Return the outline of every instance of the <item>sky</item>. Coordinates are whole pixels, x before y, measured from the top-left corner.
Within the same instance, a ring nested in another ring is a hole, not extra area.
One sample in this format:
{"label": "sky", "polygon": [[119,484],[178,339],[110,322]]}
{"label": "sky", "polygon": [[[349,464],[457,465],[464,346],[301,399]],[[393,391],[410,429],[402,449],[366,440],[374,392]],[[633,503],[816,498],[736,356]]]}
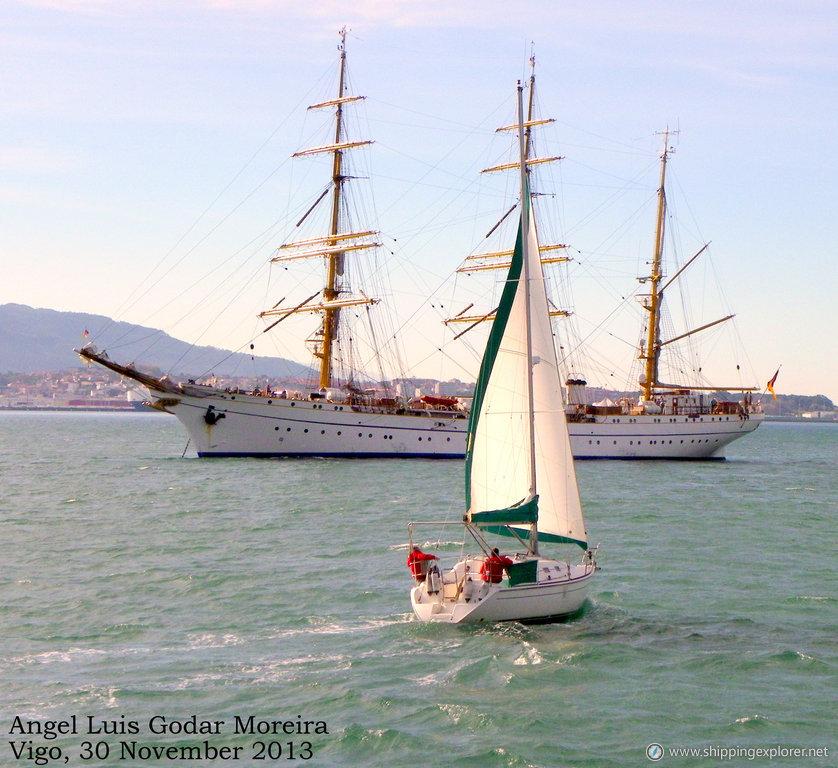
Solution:
{"label": "sky", "polygon": [[[478,174],[509,149],[494,131],[514,116],[515,82],[529,75],[529,57],[535,55],[540,110],[557,121],[547,129],[563,160],[548,185],[557,208],[557,236],[572,244],[573,309],[582,336],[617,350],[636,341],[636,327],[595,331],[635,287],[650,255],[662,129],[675,129],[669,179],[684,199],[677,212],[686,222],[683,259],[711,240],[712,261],[698,270],[717,278],[735,320],[747,382],[763,386],[779,367],[777,392],[838,397],[838,359],[834,217],[838,157],[833,140],[838,118],[838,16],[832,0],[757,1],[614,0],[412,2],[389,0],[289,2],[285,0],[7,0],[0,7],[0,219],[0,302],[98,314],[162,329],[184,340],[236,350],[253,339],[255,316],[286,288],[265,265],[323,179],[289,161],[291,153],[323,140],[322,129],[305,107],[334,93],[339,29],[345,25],[352,91],[365,95],[358,126],[375,141],[361,162],[375,189],[371,217],[377,219],[395,276],[378,286],[402,316],[395,322],[408,338],[402,353],[413,375],[474,380],[475,359],[450,347],[435,361],[443,314],[463,308],[454,291],[468,281],[451,275],[503,209],[502,190]],[[260,341],[255,352],[308,361],[301,343],[272,348]],[[696,324],[714,320],[698,308]]]}

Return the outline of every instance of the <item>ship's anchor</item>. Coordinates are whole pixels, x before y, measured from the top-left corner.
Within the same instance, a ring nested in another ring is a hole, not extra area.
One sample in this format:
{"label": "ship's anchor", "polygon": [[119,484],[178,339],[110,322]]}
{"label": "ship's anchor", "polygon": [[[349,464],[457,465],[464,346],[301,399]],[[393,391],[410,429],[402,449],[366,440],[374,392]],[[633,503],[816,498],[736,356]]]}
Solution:
{"label": "ship's anchor", "polygon": [[216,412],[214,406],[210,405],[205,413],[203,418],[207,424],[211,426],[216,424],[220,419],[226,418],[226,414],[222,413]]}

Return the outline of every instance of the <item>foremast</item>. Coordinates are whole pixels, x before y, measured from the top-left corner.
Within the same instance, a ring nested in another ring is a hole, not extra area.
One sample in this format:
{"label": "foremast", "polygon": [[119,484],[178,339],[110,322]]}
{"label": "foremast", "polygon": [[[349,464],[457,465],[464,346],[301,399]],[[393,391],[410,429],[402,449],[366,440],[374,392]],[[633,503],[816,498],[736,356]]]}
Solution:
{"label": "foremast", "polygon": [[[323,344],[319,355],[321,361],[320,372],[320,387],[330,387],[332,382],[332,346],[337,334],[340,312],[340,308],[327,307],[323,313],[322,328]],[[341,199],[345,180],[342,174],[343,150],[335,148],[333,152],[332,177],[332,203],[330,221],[330,233],[334,238],[339,232]],[[341,30],[340,57],[340,67],[338,97],[335,107],[335,132],[334,143],[337,148],[343,139],[343,98],[345,98],[345,76],[346,64],[345,27]],[[342,251],[327,256],[327,279],[323,294],[325,302],[333,302],[338,296],[337,284],[338,266],[345,256]],[[328,243],[333,246],[338,242],[333,239]]]}
{"label": "foremast", "polygon": [[366,97],[347,95],[345,27],[340,30],[340,65],[337,98],[309,106],[309,110],[334,108],[334,140],[332,144],[296,152],[292,158],[330,153],[332,157],[332,176],[330,188],[319,197],[296,225],[300,226],[331,191],[328,234],[322,237],[288,243],[280,246],[272,262],[278,262],[315,257],[323,258],[325,262],[325,279],[323,289],[291,309],[280,309],[276,307],[261,313],[260,317],[279,317],[265,332],[292,314],[316,312],[321,315],[321,326],[308,341],[314,356],[319,359],[319,387],[328,389],[335,384],[334,364],[335,350],[339,337],[341,308],[375,304],[378,299],[368,297],[360,291],[358,296],[348,296],[349,289],[344,278],[344,262],[348,252],[378,247],[380,243],[375,240],[379,232],[372,231],[344,232],[345,183],[352,178],[344,173],[344,155],[348,150],[372,144],[370,140],[348,141],[345,136],[343,108],[345,104],[362,100]]}

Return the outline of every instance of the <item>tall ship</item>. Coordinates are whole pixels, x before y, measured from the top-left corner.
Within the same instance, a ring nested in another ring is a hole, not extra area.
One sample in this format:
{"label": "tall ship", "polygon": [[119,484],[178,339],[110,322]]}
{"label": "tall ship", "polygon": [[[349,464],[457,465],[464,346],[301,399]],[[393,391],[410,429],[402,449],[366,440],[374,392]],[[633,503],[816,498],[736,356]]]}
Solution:
{"label": "tall ship", "polygon": [[317,315],[320,323],[306,341],[319,369],[317,386],[307,390],[259,388],[251,392],[219,387],[212,382],[176,381],[166,376],[155,376],[132,364],[118,363],[91,342],[78,351],[83,359],[104,366],[145,387],[152,407],[175,416],[185,426],[191,445],[201,457],[353,456],[367,457],[463,458],[468,411],[456,398],[411,395],[370,386],[367,377],[353,375],[352,363],[345,364],[357,344],[346,315],[373,308],[380,300],[352,286],[352,276],[360,271],[358,261],[380,247],[379,232],[354,226],[355,211],[350,208],[349,184],[356,178],[349,164],[350,153],[373,142],[348,138],[345,112],[364,97],[349,94],[344,28],[340,35],[338,89],[334,98],[308,107],[312,110],[332,110],[334,119],[331,143],[299,151],[293,157],[326,156],[331,159],[331,181],[313,201],[297,226],[318,209],[327,208],[327,229],[318,235],[281,244],[272,260],[281,266],[320,261],[324,267],[322,285],[315,293],[275,305],[261,313],[267,333],[294,315]]}
{"label": "tall ship", "polygon": [[[152,407],[175,416],[187,430],[190,445],[200,457],[347,457],[464,458],[470,399],[399,392],[375,385],[348,358],[357,344],[349,323],[353,315],[374,313],[378,299],[353,286],[352,276],[359,272],[359,261],[380,247],[379,232],[355,226],[349,204],[348,185],[355,179],[348,161],[352,152],[373,142],[348,138],[345,111],[362,98],[348,93],[345,32],[341,31],[337,95],[308,109],[333,111],[331,142],[295,153],[294,157],[325,156],[331,159],[330,182],[307,208],[298,225],[319,209],[328,208],[326,231],[280,245],[271,261],[283,267],[321,261],[323,279],[316,292],[280,302],[261,313],[266,332],[297,315],[317,315],[317,327],[304,340],[317,363],[317,383],[314,387],[273,390],[269,385],[245,391],[218,386],[213,379],[180,381],[114,360],[92,342],[77,351],[84,360],[101,365],[145,387]],[[642,300],[646,316],[644,336],[637,354],[644,366],[639,396],[591,403],[584,375],[566,372],[564,396],[572,451],[576,459],[722,459],[728,443],[755,430],[764,418],[758,401],[751,400],[756,387],[742,390],[740,400],[721,399],[715,393],[733,388],[666,384],[659,374],[662,351],[674,343],[716,323],[663,340],[660,332],[665,292],[695,257],[664,283],[663,249],[666,214],[665,180],[669,149],[666,141],[661,159],[655,248],[650,275],[644,280],[650,291]],[[471,255],[460,271],[506,269],[509,253]],[[528,169],[558,158],[530,157],[532,129],[548,121],[533,118],[534,69],[530,81],[526,148]],[[449,322],[467,323],[467,329],[494,319],[494,311],[475,315],[464,310]],[[558,244],[539,245],[542,265],[566,261]],[[553,318],[567,314],[550,304]],[[487,170],[509,170],[514,163]]]}

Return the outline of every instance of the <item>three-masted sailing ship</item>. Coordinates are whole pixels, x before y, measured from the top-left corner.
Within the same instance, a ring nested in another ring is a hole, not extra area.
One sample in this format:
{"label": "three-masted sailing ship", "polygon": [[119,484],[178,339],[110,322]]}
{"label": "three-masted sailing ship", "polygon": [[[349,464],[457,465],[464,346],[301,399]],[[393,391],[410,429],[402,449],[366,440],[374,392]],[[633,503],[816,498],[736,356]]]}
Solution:
{"label": "three-masted sailing ship", "polygon": [[[250,392],[224,390],[212,383],[181,382],[112,360],[92,342],[78,351],[84,359],[104,366],[147,388],[151,406],[176,416],[184,426],[199,457],[331,456],[461,458],[465,455],[469,400],[424,395],[419,398],[358,385],[351,376],[337,376],[334,363],[347,310],[370,309],[378,300],[352,289],[347,275],[349,262],[378,247],[378,232],[348,226],[346,188],[353,178],[344,165],[349,153],[372,143],[347,138],[343,113],[362,97],[347,93],[345,33],[341,33],[338,93],[336,97],[309,108],[334,111],[333,142],[299,152],[294,156],[331,155],[331,182],[305,213],[328,203],[331,210],[327,230],[318,236],[281,244],[272,260],[286,265],[305,259],[322,260],[325,278],[321,289],[289,308],[276,306],[263,312],[268,332],[291,316],[307,313],[319,315],[319,327],[305,340],[317,360],[319,383],[311,391],[258,389]],[[666,144],[661,160],[657,234],[651,273],[645,280],[651,291],[644,299],[648,331],[638,353],[646,365],[639,396],[605,404],[588,401],[585,377],[577,373],[566,375],[565,396],[572,450],[575,458],[662,459],[723,459],[725,445],[757,429],[764,416],[749,390],[738,401],[721,400],[712,393],[725,388],[671,385],[659,380],[661,350],[695,331],[663,341],[659,323],[665,291],[689,264],[665,283],[662,258],[666,209],[665,176],[669,150]],[[492,254],[488,260],[472,255],[461,272],[504,267],[512,253]],[[560,244],[540,246],[542,264],[564,260]],[[536,76],[532,73],[527,123],[531,130],[539,125],[531,111]],[[492,312],[475,317],[462,313],[455,320],[471,324],[492,319]],[[531,140],[527,138],[528,163],[533,166],[556,158],[530,158]],[[553,306],[551,316],[563,314]]]}
{"label": "three-masted sailing ship", "polygon": [[173,381],[167,376],[154,376],[133,365],[115,362],[91,343],[79,350],[82,359],[99,364],[143,385],[150,395],[149,405],[176,416],[188,432],[191,444],[201,457],[227,457],[326,456],[462,458],[464,451],[467,410],[454,398],[427,396],[416,398],[366,387],[350,378],[340,379],[333,363],[340,349],[341,313],[348,309],[367,308],[379,302],[361,291],[353,291],[348,278],[348,261],[380,246],[377,231],[354,229],[346,213],[346,187],[353,178],[345,167],[346,154],[373,142],[349,139],[346,134],[344,110],[363,97],[348,93],[345,29],[341,31],[338,91],[335,98],[313,105],[309,109],[334,110],[334,130],[332,143],[298,152],[294,156],[331,155],[331,182],[308,209],[306,215],[322,204],[330,204],[329,227],[322,235],[281,245],[272,261],[281,263],[313,258],[323,262],[325,277],[323,288],[290,308],[276,307],[263,312],[268,331],[295,314],[317,314],[320,320],[318,329],[306,340],[319,366],[319,385],[310,391],[273,391],[267,388],[250,392],[232,391],[207,384]]}

